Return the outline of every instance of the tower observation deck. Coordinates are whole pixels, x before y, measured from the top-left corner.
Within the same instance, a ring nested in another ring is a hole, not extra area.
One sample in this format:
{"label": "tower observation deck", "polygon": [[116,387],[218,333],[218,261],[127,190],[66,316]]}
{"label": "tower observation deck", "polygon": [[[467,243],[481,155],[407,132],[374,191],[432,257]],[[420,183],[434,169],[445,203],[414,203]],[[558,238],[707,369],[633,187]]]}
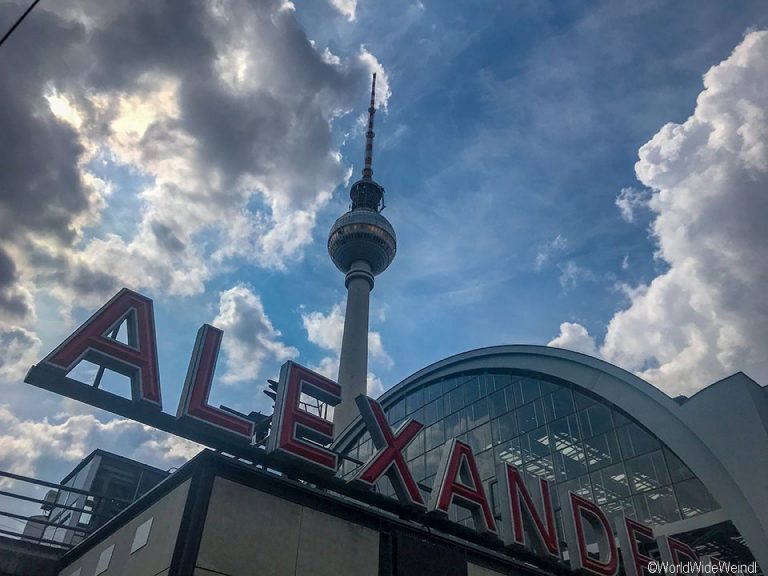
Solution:
{"label": "tower observation deck", "polygon": [[336,220],[329,233],[328,244],[329,255],[338,269],[345,274],[345,285],[348,290],[338,380],[342,393],[342,403],[336,407],[334,420],[336,435],[340,434],[356,416],[357,411],[354,400],[359,394],[366,394],[368,345],[367,341],[369,318],[369,295],[374,286],[374,278],[389,266],[396,254],[396,237],[393,227],[381,213],[384,206],[384,188],[373,180],[372,159],[374,133],[375,95],[376,73],[373,77],[367,127],[364,166],[361,179],[353,184],[350,191],[351,209]]}

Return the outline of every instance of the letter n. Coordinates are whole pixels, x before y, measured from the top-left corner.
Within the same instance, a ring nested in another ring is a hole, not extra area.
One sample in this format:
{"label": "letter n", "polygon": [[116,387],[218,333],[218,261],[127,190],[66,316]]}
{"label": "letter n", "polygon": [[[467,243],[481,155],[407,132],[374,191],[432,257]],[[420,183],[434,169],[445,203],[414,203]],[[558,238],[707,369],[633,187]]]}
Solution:
{"label": "letter n", "polygon": [[496,535],[496,527],[494,518],[482,484],[475,459],[470,446],[465,443],[454,438],[443,447],[443,455],[435,479],[428,510],[439,516],[447,516],[451,504],[455,504],[468,510],[472,515],[475,531],[481,534]]}
{"label": "letter n", "polygon": [[[569,492],[563,500],[563,516],[570,563],[573,570],[582,570],[594,576],[616,576],[619,569],[618,551],[609,521],[601,509],[594,503],[573,493]],[[587,534],[585,528],[585,523],[589,524],[592,533],[596,541],[597,553],[597,558],[592,557],[588,552]]]}
{"label": "letter n", "polygon": [[513,465],[502,463],[497,466],[497,477],[499,481],[499,493],[502,504],[502,516],[504,528],[504,545],[511,546],[529,547],[539,554],[547,555],[554,559],[560,559],[559,545],[548,481],[539,478],[542,516],[538,511],[519,471]]}

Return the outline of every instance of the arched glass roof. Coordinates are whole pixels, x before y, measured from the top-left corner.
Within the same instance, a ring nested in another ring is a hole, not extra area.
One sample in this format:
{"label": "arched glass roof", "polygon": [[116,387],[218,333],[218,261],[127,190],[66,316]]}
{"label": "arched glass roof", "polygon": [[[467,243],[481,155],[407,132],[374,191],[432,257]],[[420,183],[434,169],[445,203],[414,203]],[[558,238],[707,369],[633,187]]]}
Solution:
{"label": "arched glass roof", "polygon": [[[594,501],[608,514],[623,513],[645,523],[656,525],[679,521],[719,509],[718,504],[702,483],[680,459],[652,433],[619,407],[569,382],[547,375],[506,368],[459,371],[446,376],[418,379],[395,394],[388,394],[383,403],[390,423],[396,426],[409,417],[426,425],[405,452],[410,468],[428,501],[444,442],[455,436],[472,446],[485,487],[499,513],[495,464],[502,460],[521,469],[529,480],[542,477],[555,483],[554,502],[558,515],[562,496],[569,490]],[[352,430],[346,441],[348,456],[358,462],[365,462],[373,452],[369,434]],[[455,506],[449,513],[452,520],[468,525],[472,522],[468,512]],[[394,497],[392,488],[385,478],[378,487],[381,492]],[[346,461],[342,469],[345,476],[353,473],[357,466],[353,461]]]}

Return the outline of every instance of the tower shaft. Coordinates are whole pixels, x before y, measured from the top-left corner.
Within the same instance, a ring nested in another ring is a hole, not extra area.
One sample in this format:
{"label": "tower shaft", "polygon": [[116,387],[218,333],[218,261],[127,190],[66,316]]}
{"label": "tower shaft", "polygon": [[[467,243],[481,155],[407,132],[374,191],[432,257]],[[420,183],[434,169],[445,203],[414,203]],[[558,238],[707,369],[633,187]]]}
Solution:
{"label": "tower shaft", "polygon": [[347,298],[338,379],[343,399],[334,412],[334,428],[337,436],[359,415],[355,400],[356,396],[367,394],[368,336],[369,314],[369,298],[374,282],[370,266],[366,261],[358,260],[352,264],[350,271],[346,274]]}
{"label": "tower shaft", "polygon": [[375,86],[376,76],[374,73],[372,82],[364,165],[362,178],[353,184],[350,191],[351,209],[337,219],[331,228],[328,239],[328,252],[337,268],[344,273],[347,296],[344,329],[339,365],[338,383],[341,388],[341,403],[336,406],[334,412],[334,430],[337,439],[359,414],[355,399],[360,395],[366,395],[367,389],[369,300],[374,284],[374,277],[384,271],[394,259],[396,252],[396,238],[394,228],[382,214],[384,189],[372,179],[373,124],[375,109]]}

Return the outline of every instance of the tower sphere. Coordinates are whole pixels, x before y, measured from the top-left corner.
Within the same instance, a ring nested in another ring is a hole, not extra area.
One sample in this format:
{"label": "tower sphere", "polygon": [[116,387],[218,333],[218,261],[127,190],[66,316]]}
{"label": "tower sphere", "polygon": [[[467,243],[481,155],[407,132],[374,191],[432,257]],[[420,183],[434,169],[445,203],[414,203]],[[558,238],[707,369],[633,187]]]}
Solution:
{"label": "tower sphere", "polygon": [[375,210],[360,208],[349,211],[337,219],[330,231],[328,241],[328,252],[337,268],[342,272],[348,273],[354,261],[362,260],[368,263],[374,276],[384,271],[394,259],[396,251],[396,237],[393,227],[385,217]]}

